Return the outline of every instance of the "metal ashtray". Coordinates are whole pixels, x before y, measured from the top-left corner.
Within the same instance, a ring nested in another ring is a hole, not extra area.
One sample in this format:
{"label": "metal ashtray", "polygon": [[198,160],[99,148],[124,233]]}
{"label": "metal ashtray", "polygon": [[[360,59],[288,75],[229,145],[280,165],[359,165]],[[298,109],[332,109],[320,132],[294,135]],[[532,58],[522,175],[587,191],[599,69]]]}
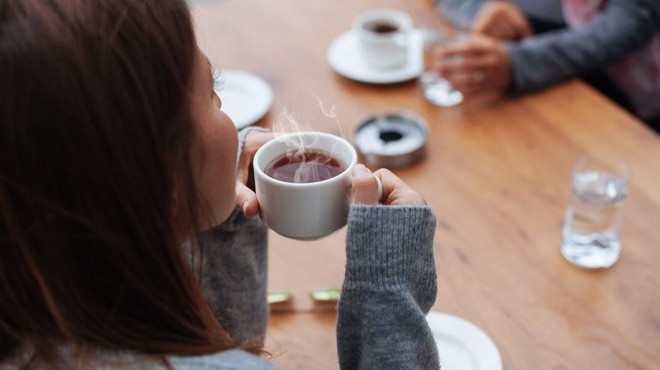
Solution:
{"label": "metal ashtray", "polygon": [[400,168],[408,166],[423,157],[428,136],[426,120],[412,113],[399,111],[388,113],[383,116],[371,116],[364,120],[357,128],[353,138],[359,153],[367,166],[372,167]]}

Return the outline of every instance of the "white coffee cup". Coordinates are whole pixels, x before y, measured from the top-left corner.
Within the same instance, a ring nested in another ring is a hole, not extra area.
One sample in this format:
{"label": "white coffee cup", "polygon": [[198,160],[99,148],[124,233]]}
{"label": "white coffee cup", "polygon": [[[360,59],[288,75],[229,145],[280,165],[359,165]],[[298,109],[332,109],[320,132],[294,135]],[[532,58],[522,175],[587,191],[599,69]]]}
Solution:
{"label": "white coffee cup", "polygon": [[[357,162],[357,154],[352,145],[342,138],[330,134],[317,132],[302,132],[287,134],[276,138],[266,143],[256,152],[253,162],[255,177],[256,194],[260,205],[260,215],[269,228],[286,237],[303,240],[317,239],[327,235],[346,225],[350,201],[351,170]],[[281,181],[265,174],[269,165],[288,153],[299,151],[301,147],[308,151],[322,152],[340,162],[344,170],[336,176],[321,181],[308,183],[297,183]]]}
{"label": "white coffee cup", "polygon": [[407,63],[408,55],[408,46],[413,24],[411,17],[404,12],[393,9],[373,9],[359,15],[353,20],[353,31],[356,35],[361,56],[367,67],[379,70],[388,70],[402,67]]}

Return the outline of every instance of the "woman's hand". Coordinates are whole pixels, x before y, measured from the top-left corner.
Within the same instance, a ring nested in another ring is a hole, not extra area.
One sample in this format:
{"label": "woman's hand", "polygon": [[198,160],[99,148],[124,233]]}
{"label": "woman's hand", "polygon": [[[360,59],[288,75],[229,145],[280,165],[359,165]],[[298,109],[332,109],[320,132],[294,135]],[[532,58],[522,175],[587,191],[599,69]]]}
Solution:
{"label": "woman's hand", "polygon": [[464,42],[447,45],[438,45],[434,50],[434,66],[440,75],[449,81],[455,89],[467,95],[483,91],[502,92],[510,85],[512,78],[510,58],[503,42],[493,38],[474,34],[466,37]]}
{"label": "woman's hand", "polygon": [[256,152],[262,145],[274,138],[273,134],[269,132],[251,131],[246,136],[242,152],[238,164],[237,172],[236,195],[236,206],[240,207],[247,218],[251,218],[258,214],[259,210],[259,206],[256,195],[254,191],[254,183],[252,165],[253,159]]}
{"label": "woman's hand", "polygon": [[[422,197],[399,178],[390,171],[386,169],[379,169],[373,173],[363,165],[359,164],[352,169],[352,192],[354,202],[358,204],[376,204],[381,203],[387,205],[426,205],[426,201]],[[381,180],[382,186],[382,197],[378,200],[378,187],[377,180],[373,177],[376,176]]]}
{"label": "woman's hand", "polygon": [[472,27],[472,31],[478,33],[490,36],[497,39],[510,41],[523,39],[532,35],[533,31],[531,25],[525,15],[513,4],[507,1],[489,1],[483,5],[473,21]]}

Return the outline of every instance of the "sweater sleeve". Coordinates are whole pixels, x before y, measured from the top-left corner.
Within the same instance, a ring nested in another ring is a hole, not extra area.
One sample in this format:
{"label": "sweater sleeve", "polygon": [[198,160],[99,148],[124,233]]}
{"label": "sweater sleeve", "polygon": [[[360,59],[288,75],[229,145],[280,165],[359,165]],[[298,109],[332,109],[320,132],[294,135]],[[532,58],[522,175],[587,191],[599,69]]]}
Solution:
{"label": "sweater sleeve", "polygon": [[439,368],[437,349],[425,317],[436,299],[437,282],[433,250],[433,239],[435,228],[435,218],[431,207],[407,206],[375,206],[353,205],[349,213],[347,244],[347,262],[344,282],[338,312],[337,336],[340,367],[344,369],[427,369]]}
{"label": "sweater sleeve", "polygon": [[204,254],[201,259],[202,267],[202,280],[205,296],[209,305],[222,325],[236,340],[242,343],[253,342],[262,343],[266,331],[268,313],[267,298],[267,229],[258,217],[247,219],[240,209],[236,209],[226,222],[204,233],[198,238]]}
{"label": "sweater sleeve", "polygon": [[602,12],[590,23],[578,28],[556,31],[538,35],[518,42],[510,43],[507,47],[512,65],[513,79],[510,91],[514,93],[523,93],[538,90],[568,79],[581,76],[602,69],[644,46],[660,28],[660,0],[610,0]]}
{"label": "sweater sleeve", "polygon": [[482,7],[488,0],[437,0],[437,5],[442,15],[457,28],[462,29],[469,29],[471,26],[475,17]]}
{"label": "sweater sleeve", "polygon": [[[168,359],[173,368],[177,370],[236,370],[240,369],[259,370],[277,370],[274,366],[265,360],[249,353],[238,350],[229,350],[209,355],[195,356],[173,356]],[[141,367],[140,369],[147,369],[151,370],[153,368],[147,367]]]}

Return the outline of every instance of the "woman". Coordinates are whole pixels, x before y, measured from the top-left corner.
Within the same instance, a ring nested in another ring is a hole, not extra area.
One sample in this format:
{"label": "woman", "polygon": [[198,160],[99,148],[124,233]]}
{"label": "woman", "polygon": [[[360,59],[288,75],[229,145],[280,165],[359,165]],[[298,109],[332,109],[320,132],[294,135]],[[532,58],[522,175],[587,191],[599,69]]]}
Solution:
{"label": "woman", "polygon": [[[0,4],[0,268],[0,368],[95,368],[99,367],[174,368],[268,368],[272,366],[259,356],[267,320],[266,291],[266,229],[256,216],[259,202],[245,183],[252,154],[265,139],[262,133],[242,131],[237,137],[232,121],[220,111],[221,101],[214,93],[209,63],[196,46],[189,11],[184,0],[3,0]],[[387,170],[374,172],[383,182],[384,196],[377,206],[375,178],[364,166],[356,167],[352,182],[356,204],[351,207],[347,239],[347,266],[338,320],[338,345],[341,368],[438,368],[437,350],[424,317],[435,301],[436,283],[432,244],[435,221],[432,211],[418,194]]]}
{"label": "woman", "polygon": [[653,0],[518,0],[505,1],[484,0],[438,0],[440,9],[454,25],[487,37],[474,37],[465,44],[439,50],[439,58],[458,54],[465,59],[465,63],[454,65],[438,65],[439,69],[458,89],[467,93],[484,90],[505,91],[512,93],[525,93],[542,89],[571,78],[582,78],[660,132],[660,105],[657,100],[660,95],[660,2]]}

